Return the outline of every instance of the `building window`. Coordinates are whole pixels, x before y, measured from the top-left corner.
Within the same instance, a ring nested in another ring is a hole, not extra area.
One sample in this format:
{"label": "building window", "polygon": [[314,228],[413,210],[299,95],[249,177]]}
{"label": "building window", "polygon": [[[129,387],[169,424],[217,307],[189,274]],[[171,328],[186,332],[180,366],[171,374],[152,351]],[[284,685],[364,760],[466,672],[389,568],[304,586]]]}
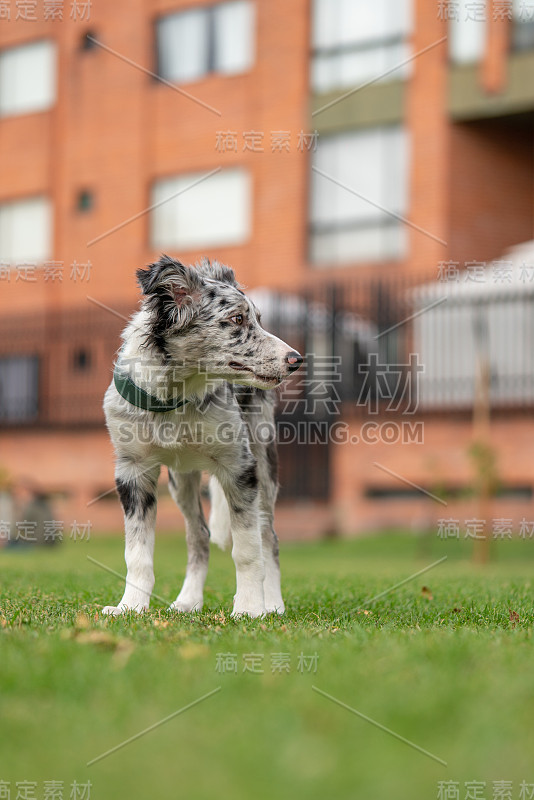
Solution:
{"label": "building window", "polygon": [[151,245],[156,249],[169,247],[194,248],[201,246],[239,244],[247,240],[250,233],[251,183],[249,173],[245,169],[238,168],[224,170],[203,180],[206,173],[195,173],[159,180],[153,185],[151,201]]}
{"label": "building window", "polygon": [[56,45],[50,41],[39,41],[0,51],[0,116],[12,115],[47,110],[54,104],[56,96]]}
{"label": "building window", "polygon": [[244,72],[251,68],[254,60],[254,4],[248,0],[237,0],[233,2],[226,2],[213,6],[197,8],[165,16],[158,20],[156,28],[158,63],[158,74],[166,79],[180,83],[195,81],[212,72],[230,75]]}
{"label": "building window", "polygon": [[314,0],[312,32],[313,41],[312,80],[313,89],[318,92],[354,85],[383,76],[384,80],[403,79],[409,74],[410,65],[406,64],[392,72],[392,68],[409,57],[410,49],[407,39],[412,27],[411,20],[412,0],[321,0]]}
{"label": "building window", "polygon": [[534,6],[525,2],[525,0],[513,0],[513,21],[512,44],[514,49],[519,50],[523,50],[534,49]]}
{"label": "building window", "polygon": [[310,258],[313,263],[343,263],[393,259],[405,256],[407,243],[406,226],[395,215],[405,215],[408,207],[408,145],[406,133],[399,125],[346,133],[324,137],[314,155],[311,179],[311,219]]}
{"label": "building window", "polygon": [[12,265],[16,262],[26,261],[39,263],[50,258],[52,247],[52,214],[51,205],[46,197],[36,197],[17,201],[0,204],[0,261]]}
{"label": "building window", "polygon": [[34,420],[38,413],[38,356],[10,356],[8,357],[0,357],[0,422],[26,422]]}
{"label": "building window", "polygon": [[486,0],[479,0],[475,3],[471,0],[459,0],[455,4],[455,14],[449,19],[449,39],[450,57],[453,62],[458,64],[478,62],[483,56],[486,42],[487,28],[486,24],[487,16],[491,11],[487,9],[488,4]]}

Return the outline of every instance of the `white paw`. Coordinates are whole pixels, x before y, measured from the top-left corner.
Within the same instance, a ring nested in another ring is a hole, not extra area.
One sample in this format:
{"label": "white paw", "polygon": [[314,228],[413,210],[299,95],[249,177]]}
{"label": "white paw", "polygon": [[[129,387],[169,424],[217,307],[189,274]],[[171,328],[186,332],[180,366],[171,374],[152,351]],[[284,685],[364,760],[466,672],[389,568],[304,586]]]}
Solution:
{"label": "white paw", "polygon": [[281,597],[279,600],[273,601],[266,600],[266,613],[276,613],[280,615],[285,614],[285,605]]}
{"label": "white paw", "polygon": [[234,617],[248,616],[252,618],[256,618],[265,615],[266,611],[264,603],[260,600],[256,601],[246,600],[247,599],[241,600],[235,596],[233,610],[231,616]]}
{"label": "white paw", "polygon": [[102,609],[102,615],[113,616],[118,616],[131,610],[137,613],[142,613],[148,609],[148,605],[136,606],[135,608],[131,608],[125,605],[120,604],[119,606],[107,606]]}
{"label": "white paw", "polygon": [[118,616],[119,615],[123,613],[125,609],[121,609],[120,607],[110,606],[105,606],[102,610],[102,615]]}
{"label": "white paw", "polygon": [[179,597],[169,606],[169,610],[176,611],[181,613],[200,612],[203,606],[203,598],[181,598]]}

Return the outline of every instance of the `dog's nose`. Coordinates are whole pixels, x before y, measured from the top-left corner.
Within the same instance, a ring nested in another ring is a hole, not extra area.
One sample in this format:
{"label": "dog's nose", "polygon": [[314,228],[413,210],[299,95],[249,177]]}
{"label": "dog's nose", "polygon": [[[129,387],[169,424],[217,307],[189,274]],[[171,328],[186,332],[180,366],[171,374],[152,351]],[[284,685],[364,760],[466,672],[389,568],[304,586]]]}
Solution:
{"label": "dog's nose", "polygon": [[290,351],[286,356],[286,360],[290,372],[294,372],[300,367],[303,362],[303,358],[298,352],[294,351]]}

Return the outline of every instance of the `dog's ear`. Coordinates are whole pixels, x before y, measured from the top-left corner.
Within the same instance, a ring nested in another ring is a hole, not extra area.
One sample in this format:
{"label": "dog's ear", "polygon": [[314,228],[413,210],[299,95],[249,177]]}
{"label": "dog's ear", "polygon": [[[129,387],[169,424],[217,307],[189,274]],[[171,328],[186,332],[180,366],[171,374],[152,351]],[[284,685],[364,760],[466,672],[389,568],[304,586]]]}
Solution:
{"label": "dog's ear", "polygon": [[154,293],[163,287],[169,290],[175,286],[177,290],[177,298],[184,297],[201,289],[204,285],[200,275],[196,269],[186,266],[181,262],[163,254],[157,262],[148,265],[146,269],[138,269],[136,275],[143,294],[147,296]]}
{"label": "dog's ear", "polygon": [[210,263],[209,259],[203,257],[196,269],[198,273],[207,278],[229,284],[237,288],[240,288],[235,276],[233,269],[216,261]]}
{"label": "dog's ear", "polygon": [[137,270],[136,275],[140,286],[146,298],[146,304],[159,318],[160,324],[165,323],[166,327],[177,326],[184,326],[192,320],[200,303],[204,282],[198,271],[166,255],[162,255],[158,262],[151,264],[145,269]]}

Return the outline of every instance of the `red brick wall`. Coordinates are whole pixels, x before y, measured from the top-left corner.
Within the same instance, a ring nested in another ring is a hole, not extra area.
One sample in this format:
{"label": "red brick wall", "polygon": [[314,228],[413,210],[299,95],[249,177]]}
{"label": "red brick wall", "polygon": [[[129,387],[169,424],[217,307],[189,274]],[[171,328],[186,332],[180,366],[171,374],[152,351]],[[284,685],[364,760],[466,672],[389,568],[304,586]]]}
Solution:
{"label": "red brick wall", "polygon": [[[79,49],[82,36],[88,29],[107,46],[154,71],[153,22],[160,13],[193,5],[192,0],[176,0],[146,5],[139,0],[118,2],[93,4],[90,22],[25,22],[12,20],[4,25],[0,47],[51,35],[58,43],[60,63],[58,101],[52,111],[10,118],[0,123],[0,161],[6,165],[0,189],[0,201],[43,191],[52,196],[54,204],[54,258],[66,263],[92,261],[91,287],[68,280],[45,291],[42,279],[32,285],[11,282],[0,300],[0,308],[30,308],[47,303],[85,303],[88,293],[107,303],[135,299],[134,269],[158,255],[149,247],[147,214],[88,248],[87,242],[149,206],[150,184],[155,177],[243,164],[251,171],[254,196],[253,231],[250,240],[240,247],[211,248],[178,254],[189,262],[204,254],[232,263],[246,285],[265,283],[287,285],[303,276],[307,205],[307,155],[295,147],[300,130],[308,131],[308,70],[309,28],[308,0],[297,0],[289,5],[280,0],[257,3],[256,61],[249,74],[226,77],[213,75],[182,88],[221,112],[220,117],[98,47],[85,53]],[[243,131],[264,131],[264,153],[243,152]],[[219,129],[238,133],[238,152],[219,153],[216,144]],[[95,192],[95,209],[84,215],[75,210],[76,194],[85,187]],[[271,152],[270,131],[291,131],[291,152]]]}
{"label": "red brick wall", "polygon": [[471,260],[486,261],[501,257],[506,248],[533,238],[534,198],[534,158],[532,122],[505,123],[499,119],[451,125],[450,196],[450,258],[459,261]]}
{"label": "red brick wall", "polygon": [[[370,499],[367,495],[369,489],[413,489],[402,478],[434,494],[442,487],[470,487],[474,480],[475,470],[469,451],[473,439],[472,422],[444,417],[424,420],[423,443],[406,442],[401,446],[378,442],[370,444],[344,444],[333,449],[333,502],[338,530],[347,534],[389,527],[396,528],[407,526],[418,528],[434,524],[441,518],[477,516],[477,498],[447,499],[447,507],[421,493],[419,498],[395,499]],[[534,441],[534,418],[495,419],[491,425],[490,445],[495,453],[498,479],[504,487],[534,486],[534,461],[531,454]],[[523,515],[534,522],[534,501],[502,498],[492,501],[491,508],[493,517],[513,517],[518,522]],[[361,436],[361,422],[350,426],[350,436]],[[400,476],[390,475],[383,468]]]}

